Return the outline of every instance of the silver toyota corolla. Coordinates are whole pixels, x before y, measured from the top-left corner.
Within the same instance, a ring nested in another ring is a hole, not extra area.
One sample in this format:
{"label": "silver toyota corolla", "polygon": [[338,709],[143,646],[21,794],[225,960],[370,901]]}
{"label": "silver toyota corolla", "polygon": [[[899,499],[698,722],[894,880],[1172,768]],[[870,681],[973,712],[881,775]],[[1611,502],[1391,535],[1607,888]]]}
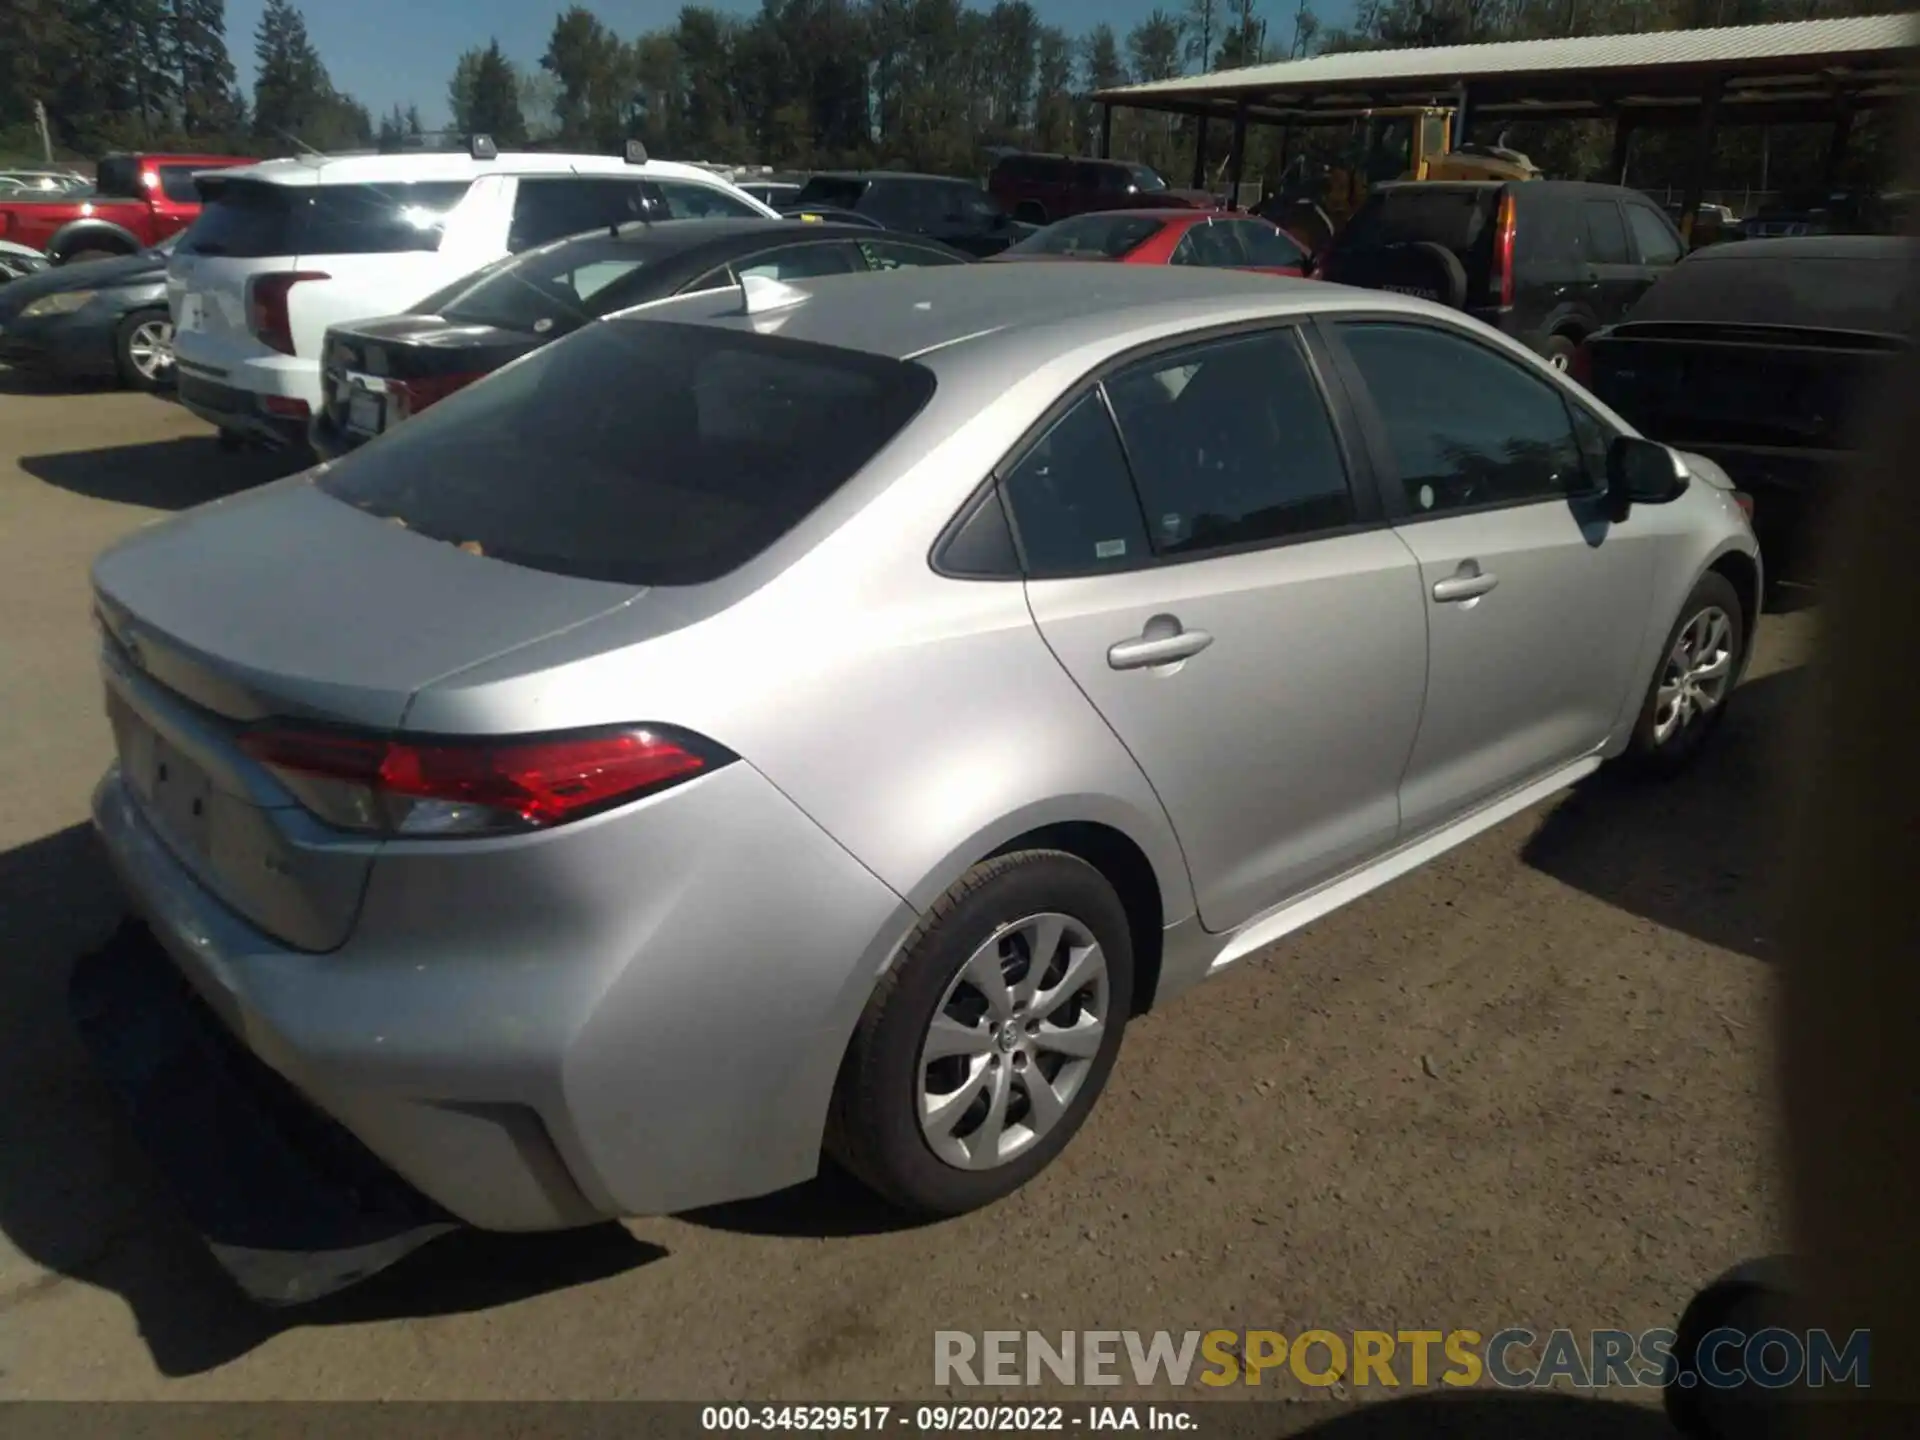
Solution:
{"label": "silver toyota corolla", "polygon": [[1754,536],[1724,474],[1650,442],[1533,355],[1459,314],[1393,295],[1200,270],[1006,266],[918,270],[789,286],[758,280],[633,311],[541,350],[345,460],[148,528],[100,558],[93,573],[118,761],[97,788],[95,818],[166,971],[309,1117],[343,1129],[452,1221],[516,1231],[682,1209],[776,1190],[814,1175],[824,1150],[900,1207],[949,1214],[1005,1196],[1061,1153],[1102,1092],[1128,1020],[1619,757],[1659,770],[1684,762],[1720,720],[1746,657],[1762,582]]}

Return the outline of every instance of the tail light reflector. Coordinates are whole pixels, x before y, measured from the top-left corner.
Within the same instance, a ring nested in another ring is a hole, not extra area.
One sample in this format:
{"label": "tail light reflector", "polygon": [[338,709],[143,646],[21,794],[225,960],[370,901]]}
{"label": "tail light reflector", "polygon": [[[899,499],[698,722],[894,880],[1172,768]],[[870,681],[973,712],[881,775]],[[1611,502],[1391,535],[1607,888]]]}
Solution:
{"label": "tail light reflector", "polygon": [[550,828],[641,798],[725,765],[736,757],[721,747],[686,732],[648,725],[537,737],[408,739],[268,723],[242,735],[241,749],[276,775],[317,817],[338,828],[394,836],[471,836]]}
{"label": "tail light reflector", "polygon": [[1502,198],[1499,205],[1495,246],[1495,265],[1498,285],[1499,303],[1502,308],[1509,308],[1514,304],[1515,288],[1514,256],[1516,221],[1514,196],[1508,192]]}
{"label": "tail light reflector", "polygon": [[322,281],[332,278],[324,272],[304,271],[268,272],[252,278],[248,288],[248,321],[250,331],[263,343],[275,350],[288,355],[297,354],[291,330],[288,303],[289,293],[295,285],[311,281]]}
{"label": "tail light reflector", "polygon": [[416,414],[450,395],[482,378],[486,372],[468,372],[420,378],[392,379],[387,380],[387,391],[395,422]]}

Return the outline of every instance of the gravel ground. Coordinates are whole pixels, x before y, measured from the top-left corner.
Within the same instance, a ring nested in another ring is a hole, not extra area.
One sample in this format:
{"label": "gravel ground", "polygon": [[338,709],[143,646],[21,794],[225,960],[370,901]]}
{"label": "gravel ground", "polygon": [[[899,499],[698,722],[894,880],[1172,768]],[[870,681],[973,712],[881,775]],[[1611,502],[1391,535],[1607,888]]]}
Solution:
{"label": "gravel ground", "polygon": [[[266,478],[276,461],[221,455],[191,416],[149,396],[47,391],[0,374],[0,1180],[0,1398],[236,1399],[883,1398],[932,1394],[935,1330],[1549,1328],[1664,1326],[1705,1277],[1774,1245],[1779,1229],[1768,1028],[1778,838],[1790,824],[1775,778],[1793,770],[1789,728],[1813,635],[1811,611],[1768,617],[1756,666],[1710,756],[1681,781],[1648,789],[1601,776],[1327,919],[1133,1027],[1107,1098],[1062,1162],[1028,1190],[985,1213],[908,1229],[833,1175],[771,1199],[555,1237],[452,1237],[360,1289],[303,1311],[263,1313],[228,1289],[115,1121],[63,1020],[65,967],[115,923],[118,902],[83,825],[86,792],[110,752],[91,661],[85,567],[100,546],[159,515]],[[1291,1381],[1255,1393],[1307,1395]]]}

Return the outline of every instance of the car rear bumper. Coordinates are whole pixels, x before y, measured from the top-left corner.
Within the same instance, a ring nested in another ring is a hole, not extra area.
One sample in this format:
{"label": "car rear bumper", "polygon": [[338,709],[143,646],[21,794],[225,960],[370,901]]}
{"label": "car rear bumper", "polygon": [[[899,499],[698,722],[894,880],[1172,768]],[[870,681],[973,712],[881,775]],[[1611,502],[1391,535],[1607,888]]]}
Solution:
{"label": "car rear bumper", "polygon": [[307,444],[309,417],[301,413],[276,413],[268,408],[268,398],[215,380],[176,364],[176,397],[187,410],[221,430],[236,433],[276,448],[295,449]]}
{"label": "car rear bumper", "polygon": [[356,930],[341,949],[317,955],[282,946],[219,904],[175,859],[114,767],[94,793],[94,821],[136,910],[223,1030],[439,1208],[480,1229],[550,1230],[622,1214],[664,1213],[780,1189],[814,1174],[831,1089],[846,1042],[878,973],[913,921],[911,910],[744,761],[634,806],[550,832],[495,841],[408,842],[406,855],[376,860]]}

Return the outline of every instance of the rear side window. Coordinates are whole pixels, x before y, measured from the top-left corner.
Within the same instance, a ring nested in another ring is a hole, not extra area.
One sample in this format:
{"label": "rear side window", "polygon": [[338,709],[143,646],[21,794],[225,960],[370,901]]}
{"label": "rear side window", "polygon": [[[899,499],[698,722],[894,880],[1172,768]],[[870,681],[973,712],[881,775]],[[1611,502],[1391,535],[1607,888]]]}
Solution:
{"label": "rear side window", "polygon": [[1610,199],[1584,201],[1585,224],[1588,262],[1596,264],[1631,264],[1632,258],[1618,205]]}
{"label": "rear side window", "polygon": [[1275,227],[1260,221],[1247,220],[1231,222],[1238,234],[1247,257],[1246,263],[1252,266],[1277,268],[1300,267],[1306,258],[1299,246]]}
{"label": "rear side window", "polygon": [[458,282],[415,306],[416,313],[439,315],[457,321],[549,336],[568,333],[587,320],[621,306],[620,295],[633,293],[642,276],[642,257],[617,242],[577,241],[502,261]]}
{"label": "rear side window", "polygon": [[703,185],[693,181],[659,180],[651,183],[661,198],[670,217],[676,219],[757,217],[762,213],[738,198],[714,186]]}
{"label": "rear side window", "polygon": [[1230,268],[1244,265],[1248,262],[1232,229],[1225,223],[1202,222],[1189,227],[1171,257],[1171,263],[1177,265]]}
{"label": "rear side window", "polygon": [[1123,450],[1102,396],[1096,391],[1082,398],[1006,473],[1002,491],[1011,510],[1028,575],[1039,578],[1126,569],[1146,562],[1151,552]]}
{"label": "rear side window", "polygon": [[856,245],[868,268],[875,271],[966,263],[962,256],[924,246],[889,240],[862,240]]}
{"label": "rear side window", "polygon": [[859,209],[861,201],[869,187],[867,180],[851,177],[824,175],[811,177],[801,188],[795,201],[798,206],[816,205],[849,210]]}
{"label": "rear side window", "polygon": [[510,563],[560,575],[632,585],[691,585],[715,580],[751,560],[823,503],[912,421],[934,391],[934,376],[922,366],[788,339],[658,321],[618,320],[587,327],[451,397],[327,469],[314,483],[332,497],[430,537]]}
{"label": "rear side window", "polygon": [[424,182],[374,186],[346,185],[285,186],[255,181],[215,181],[209,185],[210,197],[180,247],[189,254],[243,258],[394,253],[437,250],[447,214],[465,196],[470,182]]}
{"label": "rear side window", "polygon": [[1058,222],[1041,230],[1010,248],[1009,253],[1096,257],[1118,259],[1132,252],[1163,229],[1164,222],[1155,218],[1119,212],[1099,212]]}
{"label": "rear side window", "polygon": [[606,230],[649,217],[649,202],[641,181],[626,179],[556,178],[523,177],[519,179],[508,243],[509,250],[524,249],[595,230]]}
{"label": "rear side window", "polygon": [[141,198],[145,195],[140,180],[140,168],[136,158],[128,156],[109,156],[99,161],[96,171],[95,192],[103,198]]}
{"label": "rear side window", "polygon": [[162,193],[167,200],[177,203],[194,203],[200,198],[193,179],[194,167],[185,165],[164,165],[158,171]]}

